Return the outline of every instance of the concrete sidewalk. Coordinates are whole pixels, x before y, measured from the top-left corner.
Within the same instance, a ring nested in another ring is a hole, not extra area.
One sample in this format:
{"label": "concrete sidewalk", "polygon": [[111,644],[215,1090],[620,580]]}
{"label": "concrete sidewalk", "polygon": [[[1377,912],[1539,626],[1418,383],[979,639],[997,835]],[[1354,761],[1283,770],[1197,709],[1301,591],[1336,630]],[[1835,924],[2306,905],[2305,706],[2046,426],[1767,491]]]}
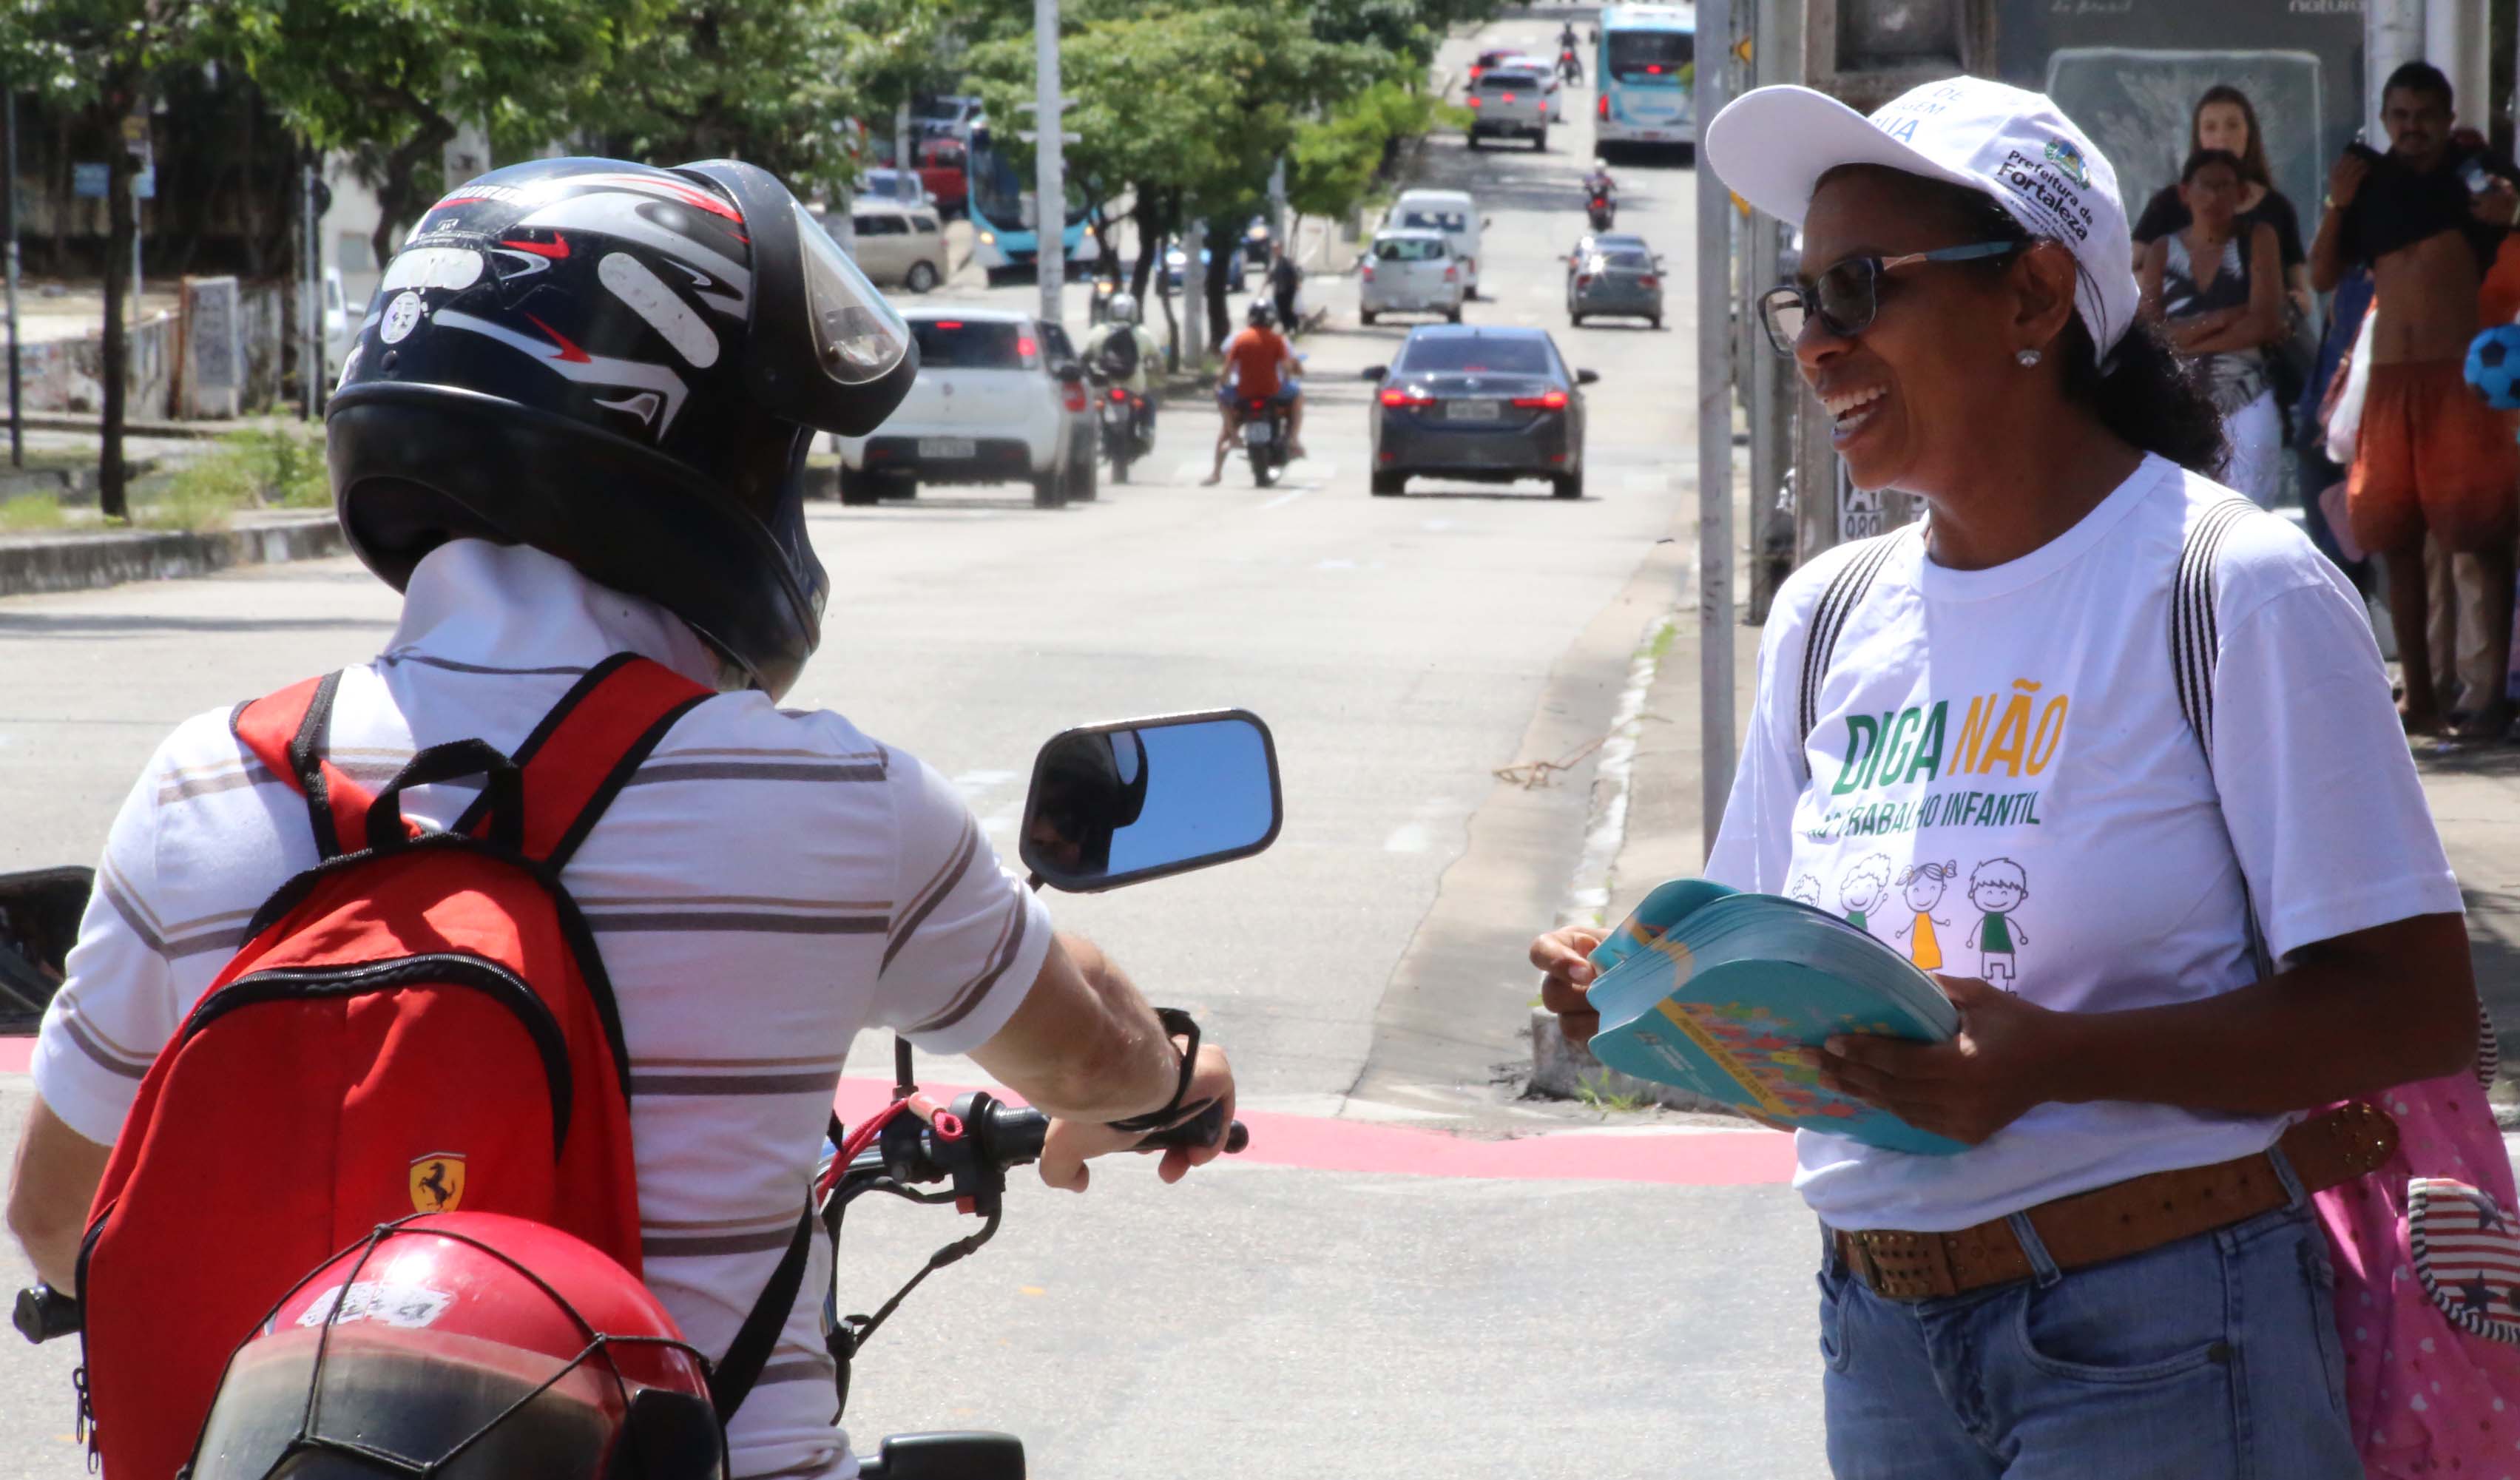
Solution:
{"label": "concrete sidewalk", "polygon": [[[2490,1096],[2505,1131],[2520,1130],[2520,743],[2429,746],[2416,752],[2417,767],[2439,830],[2462,888],[2478,990],[2493,1016],[2502,1048],[2500,1068]],[[1700,798],[1699,652],[1694,606],[1673,609],[1674,636],[1652,678],[1634,728],[1635,751],[1625,776],[1604,776],[1594,785],[1593,815],[1598,829],[1612,809],[1624,809],[1624,827],[1604,880],[1576,880],[1577,897],[1593,886],[1604,889],[1598,917],[1611,924],[1623,919],[1654,885],[1670,877],[1696,875],[1703,864]],[[1696,1108],[1684,1094],[1607,1073],[1583,1052],[1564,1048],[1547,1014],[1534,1009],[1535,1090],[1569,1095],[1582,1083],[1604,1095],[1658,1099],[1676,1108]],[[1761,629],[1744,625],[1735,632],[1736,733],[1749,717]],[[1747,569],[1736,578],[1736,592],[1746,591]]]}

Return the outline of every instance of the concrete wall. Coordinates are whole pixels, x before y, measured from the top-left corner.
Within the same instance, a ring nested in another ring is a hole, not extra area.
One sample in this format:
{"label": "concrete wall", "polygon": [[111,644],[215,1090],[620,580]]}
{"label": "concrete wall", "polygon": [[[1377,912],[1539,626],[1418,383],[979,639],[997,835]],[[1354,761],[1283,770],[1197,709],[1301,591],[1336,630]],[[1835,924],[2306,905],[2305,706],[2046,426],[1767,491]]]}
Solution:
{"label": "concrete wall", "polygon": [[[25,344],[20,349],[22,403],[27,410],[93,413],[102,409],[102,332],[85,337]],[[165,420],[170,414],[177,331],[172,314],[160,313],[130,330],[131,358],[126,379],[126,416],[138,420]]]}

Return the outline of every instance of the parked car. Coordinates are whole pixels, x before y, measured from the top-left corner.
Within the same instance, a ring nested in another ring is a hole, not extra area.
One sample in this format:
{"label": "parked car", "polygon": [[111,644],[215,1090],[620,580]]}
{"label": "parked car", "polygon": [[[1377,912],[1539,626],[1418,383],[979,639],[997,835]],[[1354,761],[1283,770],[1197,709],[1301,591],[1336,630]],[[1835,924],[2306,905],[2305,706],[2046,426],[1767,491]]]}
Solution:
{"label": "parked car", "polygon": [[1660,260],[1647,249],[1621,247],[1594,251],[1566,280],[1566,302],[1571,325],[1581,326],[1587,318],[1605,315],[1644,317],[1655,330],[1662,327],[1664,307]]}
{"label": "parked car", "polygon": [[911,110],[911,124],[914,134],[922,138],[948,138],[968,142],[972,122],[981,115],[981,100],[973,96],[946,95],[915,100]]}
{"label": "parked car", "polygon": [[921,294],[930,291],[946,278],[950,265],[938,216],[931,206],[905,207],[884,201],[861,199],[850,211],[854,259],[870,279],[880,285],[899,285]]}
{"label": "parked car", "polygon": [[1388,366],[1370,366],[1362,375],[1381,384],[1370,414],[1372,448],[1371,489],[1377,497],[1403,494],[1412,475],[1484,482],[1548,478],[1557,498],[1583,496],[1585,414],[1582,386],[1598,381],[1594,371],[1569,369],[1547,331],[1532,328],[1442,325],[1417,327]]}
{"label": "parked car", "polygon": [[1362,324],[1372,325],[1380,314],[1396,312],[1433,313],[1459,324],[1466,289],[1448,238],[1440,231],[1420,229],[1385,229],[1371,242],[1359,261],[1359,316]]}
{"label": "parked car", "polygon": [[1466,135],[1469,148],[1478,149],[1484,139],[1503,137],[1530,138],[1538,151],[1546,152],[1552,105],[1546,74],[1502,67],[1485,71],[1470,88],[1465,100],[1471,112]]}
{"label": "parked car", "polygon": [[[1059,508],[1076,492],[1090,498],[1094,450],[1083,368],[1058,352],[1065,335],[1031,315],[1010,310],[958,305],[912,308],[905,315],[920,348],[920,373],[900,405],[873,436],[833,438],[842,460],[838,486],[843,504],[870,504],[882,497],[912,497],[920,484],[1030,483],[1036,508]],[[1081,455],[1088,486],[1080,489],[1075,475]]]}
{"label": "parked car", "polygon": [[1438,230],[1446,235],[1462,270],[1466,295],[1476,298],[1479,285],[1478,268],[1483,228],[1489,221],[1479,214],[1475,201],[1467,193],[1456,190],[1415,189],[1402,193],[1386,215],[1383,226],[1390,227]]}

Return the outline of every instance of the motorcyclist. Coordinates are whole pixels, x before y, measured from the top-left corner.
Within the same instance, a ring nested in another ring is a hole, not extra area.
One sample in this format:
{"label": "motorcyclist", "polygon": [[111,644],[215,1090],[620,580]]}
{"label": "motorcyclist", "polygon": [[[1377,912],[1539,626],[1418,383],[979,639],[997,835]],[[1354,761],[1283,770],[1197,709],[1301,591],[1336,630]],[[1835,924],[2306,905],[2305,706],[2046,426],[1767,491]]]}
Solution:
{"label": "motorcyclist", "polygon": [[1606,165],[1606,161],[1597,157],[1583,180],[1583,188],[1588,204],[1597,199],[1614,206],[1616,202],[1616,184]]}
{"label": "motorcyclist", "polygon": [[[666,169],[609,159],[554,158],[494,170],[427,209],[390,263],[327,416],[335,508],[353,552],[404,598],[399,626],[377,660],[343,669],[329,718],[334,751],[393,772],[417,750],[473,737],[513,756],[536,718],[611,653],[632,651],[720,692],[681,714],[563,869],[608,975],[628,1060],[645,1278],[691,1344],[715,1360],[784,1258],[851,1041],[862,1027],[894,1028],[933,1054],[960,1054],[1054,1118],[1038,1166],[1050,1186],[1084,1190],[1087,1159],[1133,1147],[1143,1137],[1108,1123],[1234,1098],[1231,1065],[1209,1043],[1192,1059],[1124,974],[1085,938],[1054,931],[1043,904],[999,860],[953,782],[829,709],[777,706],[822,640],[827,578],[806,537],[802,448],[816,431],[866,434],[896,406],[918,369],[909,330],[782,183],[756,166],[719,159]],[[158,749],[116,817],[67,976],[44,1019],[7,1218],[38,1277],[71,1289],[90,1204],[144,1073],[237,947],[239,924],[318,856],[305,814],[233,734],[225,706],[185,723]],[[730,1425],[731,1474],[822,1477],[848,1471],[810,1279],[779,1336],[795,1380],[763,1381]],[[412,789],[403,815],[429,830],[450,828],[472,797],[442,785]],[[1220,1150],[1166,1151],[1168,1182]]]}
{"label": "motorcyclist", "polygon": [[1583,74],[1575,30],[1570,21],[1562,24],[1558,40],[1557,73],[1562,80],[1581,84]]}
{"label": "motorcyclist", "polygon": [[1211,474],[1202,480],[1202,487],[1218,484],[1246,416],[1246,401],[1272,398],[1288,408],[1287,455],[1290,461],[1305,456],[1300,437],[1303,404],[1299,381],[1300,366],[1288,341],[1274,328],[1274,316],[1267,302],[1254,301],[1248,309],[1246,327],[1226,345],[1225,368],[1217,388],[1222,418]]}
{"label": "motorcyclist", "polygon": [[[1082,348],[1083,363],[1102,376],[1106,383],[1127,389],[1137,401],[1141,440],[1152,439],[1157,406],[1152,393],[1151,373],[1162,347],[1141,323],[1138,301],[1134,295],[1122,291],[1111,294],[1105,305],[1103,321],[1089,332]],[[1114,350],[1114,345],[1123,341],[1134,348],[1134,355]]]}

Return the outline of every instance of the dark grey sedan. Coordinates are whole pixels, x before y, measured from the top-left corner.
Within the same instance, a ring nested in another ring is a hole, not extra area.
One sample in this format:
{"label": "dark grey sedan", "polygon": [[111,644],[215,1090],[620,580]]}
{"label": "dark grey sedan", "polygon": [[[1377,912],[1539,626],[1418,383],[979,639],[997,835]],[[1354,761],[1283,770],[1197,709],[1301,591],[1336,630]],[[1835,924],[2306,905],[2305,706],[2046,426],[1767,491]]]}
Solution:
{"label": "dark grey sedan", "polygon": [[1584,403],[1581,387],[1598,381],[1595,371],[1569,369],[1547,332],[1529,328],[1435,325],[1415,329],[1389,366],[1369,367],[1363,375],[1382,384],[1372,412],[1372,492],[1378,496],[1400,495],[1412,475],[1495,483],[1546,478],[1559,498],[1580,498],[1584,490]]}
{"label": "dark grey sedan", "polygon": [[1577,261],[1566,282],[1566,300],[1570,323],[1579,326],[1589,317],[1605,315],[1644,317],[1655,329],[1661,328],[1664,310],[1660,261],[1648,250],[1620,247],[1594,250]]}

